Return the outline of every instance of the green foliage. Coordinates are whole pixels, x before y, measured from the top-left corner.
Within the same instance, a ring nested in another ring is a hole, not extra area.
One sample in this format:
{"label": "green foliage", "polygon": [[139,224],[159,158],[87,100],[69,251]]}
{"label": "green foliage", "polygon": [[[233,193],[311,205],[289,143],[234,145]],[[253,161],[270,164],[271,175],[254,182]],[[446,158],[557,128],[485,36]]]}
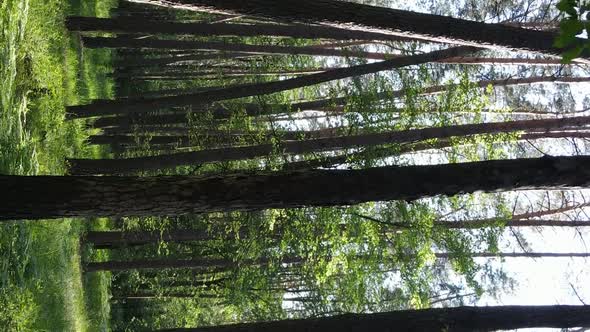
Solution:
{"label": "green foliage", "polygon": [[554,43],[554,46],[563,49],[563,62],[568,63],[580,55],[586,50],[590,50],[590,43],[586,40],[576,37],[585,31],[587,35],[590,35],[590,23],[588,18],[590,17],[590,6],[586,1],[576,0],[560,0],[556,6],[562,13],[565,16],[560,23],[560,33]]}
{"label": "green foliage", "polygon": [[32,292],[28,289],[25,289],[14,286],[8,286],[10,287],[0,289],[0,324],[4,330],[18,332],[30,330],[36,318],[36,310],[39,310],[35,304]]}

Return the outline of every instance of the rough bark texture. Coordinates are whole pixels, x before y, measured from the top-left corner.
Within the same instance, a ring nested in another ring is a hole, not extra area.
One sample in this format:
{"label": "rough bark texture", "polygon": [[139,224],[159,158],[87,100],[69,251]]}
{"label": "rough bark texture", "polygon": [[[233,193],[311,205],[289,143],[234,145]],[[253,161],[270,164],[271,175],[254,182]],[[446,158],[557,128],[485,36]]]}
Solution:
{"label": "rough bark texture", "polygon": [[[489,24],[443,16],[372,6],[336,0],[251,0],[247,1],[235,0],[132,0],[138,2],[169,6],[179,6],[186,9],[201,10],[211,12],[219,11],[291,21],[318,23],[330,26],[347,28],[356,30],[386,33],[402,37],[415,38],[430,41],[456,43],[472,46],[517,51],[527,51],[538,52],[550,55],[561,55],[564,50],[552,46],[558,34],[550,32],[525,29],[501,24]],[[585,50],[580,57],[590,60],[590,50]],[[585,43],[580,38],[579,43]]]}
{"label": "rough bark texture", "polygon": [[[328,137],[299,141],[282,141],[280,148],[282,153],[295,154],[301,154],[322,151],[374,146],[395,143],[409,143],[431,139],[445,139],[453,137],[481,134],[507,133],[511,132],[537,130],[549,130],[567,127],[582,127],[590,122],[590,117],[573,117],[569,118],[514,121],[491,123],[461,125],[379,133],[348,136]],[[193,165],[205,163],[249,159],[271,155],[276,149],[272,143],[252,146],[234,147],[153,156],[122,159],[70,159],[70,173],[77,175],[108,174],[127,174],[139,171],[155,170],[186,165]]]}
{"label": "rough bark texture", "polygon": [[208,332],[274,332],[278,331],[289,332],[323,332],[327,331],[360,332],[368,331],[383,332],[422,332],[426,331],[439,332],[477,332],[540,327],[557,328],[590,327],[590,306],[491,306],[489,307],[468,307],[442,308],[418,310],[409,310],[369,314],[347,314],[330,317],[253,323],[199,328],[184,328],[159,330],[169,332],[179,331]]}
{"label": "rough bark texture", "polygon": [[293,171],[258,174],[237,174],[229,176],[189,177],[74,177],[39,176],[34,177],[0,176],[0,185],[9,194],[0,206],[0,219],[5,220],[92,216],[166,216],[217,211],[256,210],[272,208],[290,208],[306,206],[325,206],[348,205],[372,201],[401,200],[412,200],[433,195],[452,195],[484,191],[489,192],[506,190],[552,188],[574,188],[585,187],[590,184],[590,156],[548,157],[534,159],[504,160],[442,165],[374,168],[359,170],[331,170]]}
{"label": "rough bark texture", "polygon": [[279,81],[257,84],[250,84],[191,94],[148,99],[135,99],[106,101],[86,105],[66,107],[70,118],[81,118],[104,115],[120,114],[128,112],[146,112],[163,108],[190,105],[199,105],[217,101],[261,95],[279,92],[327,82],[335,80],[358,76],[412,65],[416,65],[466,54],[472,52],[472,48],[459,47],[417,55],[402,57],[375,63],[335,69],[320,73]]}
{"label": "rough bark texture", "polygon": [[258,24],[254,25],[238,24],[228,24],[188,23],[142,20],[130,18],[117,18],[67,17],[66,24],[70,31],[99,31],[121,33],[147,33],[168,34],[187,34],[201,36],[277,36],[285,37],[315,39],[358,40],[400,41],[399,37],[386,34],[368,32],[314,25],[294,25]]}

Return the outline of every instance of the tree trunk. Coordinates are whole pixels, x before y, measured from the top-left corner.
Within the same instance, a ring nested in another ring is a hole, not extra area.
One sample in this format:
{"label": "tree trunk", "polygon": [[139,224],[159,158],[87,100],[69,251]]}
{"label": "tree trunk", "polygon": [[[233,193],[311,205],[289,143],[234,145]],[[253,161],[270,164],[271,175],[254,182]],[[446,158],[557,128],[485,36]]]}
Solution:
{"label": "tree trunk", "polygon": [[[475,87],[486,88],[489,86],[496,87],[502,87],[533,84],[538,83],[579,83],[590,82],[590,77],[566,77],[544,76],[533,76],[525,78],[515,78],[488,80],[479,81],[474,83]],[[313,110],[336,105],[345,105],[348,101],[350,97],[340,97],[321,99],[292,104],[291,108],[295,110]],[[423,95],[437,94],[447,91],[455,85],[447,84],[445,85],[438,85],[424,88],[419,93]],[[397,91],[378,93],[375,97],[378,99],[383,99],[400,98],[406,95],[406,90],[397,90]]]}
{"label": "tree trunk", "polygon": [[[276,131],[278,132],[264,131],[259,132],[253,131],[249,132],[245,131],[211,131],[189,137],[188,135],[169,135],[165,136],[151,135],[146,136],[116,135],[91,135],[88,140],[89,144],[106,145],[137,145],[139,141],[147,143],[152,147],[156,145],[175,145],[179,147],[188,147],[195,146],[195,141],[203,141],[208,140],[218,143],[237,144],[235,143],[250,144],[255,144],[263,139],[267,140],[273,138],[284,140],[313,139],[337,136],[339,132],[343,132],[343,128],[327,128],[311,131]],[[116,127],[108,129],[120,129]]]}
{"label": "tree trunk", "polygon": [[263,45],[237,44],[222,42],[212,42],[177,40],[151,39],[140,39],[128,37],[83,37],[82,41],[85,47],[90,48],[135,48],[158,49],[192,50],[207,51],[213,50],[225,52],[235,52],[251,54],[265,54],[296,55],[324,56],[347,57],[355,57],[367,59],[385,60],[400,56],[383,53],[376,53],[353,50],[346,50],[319,48],[311,46],[285,46]]}
{"label": "tree trunk", "polygon": [[[253,103],[244,103],[244,111],[250,116],[254,116],[310,110],[320,110],[329,111],[334,108],[344,106],[349,101],[350,96],[342,97],[328,98],[294,103],[290,105],[286,104],[265,105],[263,106]],[[485,88],[489,86],[496,87],[502,87],[533,84],[538,83],[552,82],[557,83],[577,83],[590,82],[590,77],[565,77],[543,76],[532,76],[534,77],[488,80],[484,80],[473,83],[478,87]],[[135,114],[125,116],[102,118],[98,119],[95,123],[96,127],[108,126],[107,124],[103,125],[104,122],[110,125],[117,125],[112,123],[118,119],[125,121],[129,118],[143,119],[151,116],[140,115],[140,113],[133,113]],[[424,95],[443,93],[453,87],[453,83],[444,85],[438,85],[424,88],[420,93]],[[408,93],[404,89],[388,92],[380,93],[373,97],[384,100],[403,97]],[[180,97],[180,95],[186,95],[201,91],[177,89],[163,91],[159,92],[168,97]],[[224,107],[218,107],[213,112],[214,117],[218,119],[223,119],[231,117],[232,112]],[[93,103],[97,105],[101,104],[108,105],[124,103],[124,100],[116,101],[98,100]],[[127,100],[133,103],[152,99],[131,99]],[[70,109],[90,107],[94,104],[79,106],[72,106]],[[75,117],[89,117],[94,115],[87,114]],[[114,113],[115,114],[126,113],[123,111]],[[141,112],[140,109],[135,112]]]}
{"label": "tree trunk", "polygon": [[[85,242],[92,244],[95,249],[110,249],[133,246],[143,245],[151,243],[166,242],[180,242],[207,241],[222,238],[230,238],[237,235],[232,233],[224,236],[215,236],[206,231],[188,230],[179,230],[175,231],[166,231],[162,233],[156,232],[125,232],[107,231],[103,232],[97,231],[89,231],[84,238]],[[240,237],[247,236],[245,229],[240,232]]]}
{"label": "tree trunk", "polygon": [[[323,151],[374,146],[394,143],[398,144],[410,143],[432,139],[446,139],[454,137],[482,134],[508,133],[513,132],[535,130],[544,130],[548,131],[569,126],[582,127],[590,122],[590,117],[572,117],[570,118],[529,120],[437,127],[349,136],[329,137],[300,141],[285,141],[280,144],[280,152],[287,154],[302,154]],[[253,146],[233,147],[172,154],[122,159],[69,159],[70,173],[77,175],[104,174],[127,174],[139,171],[145,171],[215,162],[243,160],[271,155],[277,149],[272,143]]]}
{"label": "tree trunk", "polygon": [[[531,30],[499,24],[490,24],[436,15],[386,8],[333,0],[284,0],[279,2],[272,0],[251,0],[246,2],[239,0],[176,0],[172,1],[150,0],[131,0],[157,5],[170,6],[179,5],[183,8],[213,12],[225,12],[258,16],[281,20],[316,23],[336,27],[344,27],[355,30],[385,33],[402,37],[421,39],[426,41],[445,42],[494,49],[528,51],[560,56],[565,50],[553,46],[558,34],[550,32]],[[590,59],[590,50],[585,49],[580,56],[586,60]],[[578,39],[579,44],[585,43],[585,39]]]}
{"label": "tree trunk", "polygon": [[459,56],[473,51],[471,48],[465,48],[461,47],[393,59],[380,62],[330,70],[325,72],[279,81],[265,83],[244,85],[186,95],[164,97],[150,99],[116,100],[85,105],[66,107],[70,118],[81,118],[104,115],[120,114],[130,112],[147,112],[161,108],[192,105],[201,105],[216,101],[248,97],[268,94],[295,89],[341,79],[358,76],[411,65],[416,65],[447,58]]}
{"label": "tree trunk", "polygon": [[[117,261],[111,261],[87,263],[85,270],[86,272],[109,271],[149,270],[160,269],[197,269],[220,268],[227,269],[238,268],[241,266],[257,266],[271,264],[273,260],[266,258],[262,258],[254,260],[244,260],[237,262],[226,259],[214,259],[204,258],[202,259],[180,260],[171,259],[149,260]],[[299,257],[287,258],[278,260],[277,263],[282,264],[293,264],[300,263],[303,259]]]}
{"label": "tree trunk", "polygon": [[[232,280],[226,277],[214,278],[216,279],[201,280],[189,279],[179,280],[180,277],[175,277],[170,280],[165,280],[159,281],[155,284],[158,287],[174,288],[178,287],[199,288],[209,288],[223,285],[227,282]],[[151,284],[143,283],[137,286],[142,290],[150,289],[155,285]]]}
{"label": "tree trunk", "polygon": [[152,58],[147,58],[139,60],[129,61],[131,60],[121,61],[118,65],[119,67],[128,68],[137,68],[157,66],[164,66],[182,62],[190,62],[188,63],[210,60],[218,60],[242,58],[256,56],[252,54],[236,52],[210,52],[210,53],[173,56]]}
{"label": "tree trunk", "polygon": [[[380,148],[356,152],[350,155],[346,154],[313,159],[290,162],[283,165],[283,170],[305,170],[319,168],[332,168],[338,165],[344,164],[351,160],[366,160],[371,159],[375,160],[407,153],[418,152],[428,150],[449,148],[453,146],[451,142],[447,140],[439,140],[434,143],[419,143],[411,144],[397,148]],[[519,136],[517,140],[527,140],[557,138],[590,138],[590,133],[580,132],[533,132],[531,133],[525,133]]]}
{"label": "tree trunk", "polygon": [[114,73],[111,77],[126,78],[130,80],[188,80],[204,78],[234,77],[261,76],[291,76],[313,74],[320,73],[329,69],[330,68],[322,69],[323,68],[304,70],[306,69],[282,70],[263,70],[259,71],[255,70],[233,70],[229,71],[215,70],[195,71],[172,68],[167,70],[140,72],[126,72]]}
{"label": "tree trunk", "polygon": [[187,23],[140,20],[129,18],[117,18],[69,17],[66,20],[66,25],[70,31],[98,31],[120,33],[137,33],[173,35],[178,34],[186,34],[194,36],[242,36],[246,37],[259,36],[270,36],[312,39],[357,40],[399,41],[403,39],[393,35],[352,30],[316,25],[293,25],[261,24],[250,25],[242,24],[218,24],[196,23]]}
{"label": "tree trunk", "polygon": [[0,176],[0,186],[9,193],[0,206],[0,220],[38,219],[73,217],[171,216],[219,211],[256,210],[275,208],[292,208],[308,206],[328,206],[351,205],[371,201],[410,200],[437,195],[453,195],[482,191],[486,192],[554,187],[558,188],[587,187],[590,183],[590,156],[546,157],[534,159],[503,160],[454,164],[399,167],[384,167],[359,170],[322,170],[273,172],[255,175],[237,174],[227,176],[183,177],[76,177],[37,176],[33,177]]}
{"label": "tree trunk", "polygon": [[136,145],[138,141],[141,142],[146,142],[152,145],[178,145],[184,147],[190,145],[188,136],[148,136],[142,137],[142,136],[112,135],[91,135],[88,140],[88,144],[103,145],[113,145],[117,146],[124,145]]}
{"label": "tree trunk", "polygon": [[[485,252],[481,253],[469,253],[468,256],[475,258],[583,258],[590,257],[590,253],[565,253],[543,252],[522,252],[510,253],[500,252],[496,253],[492,252]],[[453,254],[447,253],[435,253],[436,258],[447,259],[453,257]]]}
{"label": "tree trunk", "polygon": [[347,332],[370,331],[377,331],[416,332],[421,331],[444,332],[478,332],[527,328],[561,328],[586,327],[590,326],[590,306],[499,306],[442,308],[415,310],[407,310],[381,313],[363,314],[348,314],[329,317],[238,324],[234,325],[194,328],[183,328],[160,330],[160,332],[231,332],[273,332],[277,331],[292,332],[314,332],[337,331]]}
{"label": "tree trunk", "polygon": [[497,58],[475,57],[458,57],[456,58],[446,59],[439,62],[449,64],[459,64],[466,65],[470,64],[479,65],[532,65],[547,66],[562,65],[561,60],[557,59],[550,59],[528,58]]}
{"label": "tree trunk", "polygon": [[[173,259],[145,260],[119,261],[110,261],[87,263],[85,270],[86,272],[109,271],[147,270],[162,269],[196,269],[219,268],[229,269],[242,266],[255,266],[266,265],[272,262],[270,259],[264,258],[253,260],[247,260],[235,262],[230,260],[222,259],[206,259],[177,260]],[[479,258],[583,258],[590,257],[590,253],[565,253],[543,252],[476,252],[474,253],[468,253],[468,257]],[[306,259],[299,257],[289,257],[277,261],[281,264],[295,264],[304,262]],[[434,253],[435,257],[439,259],[450,259],[456,254],[444,252],[445,253]],[[415,257],[415,255],[409,254],[410,258]]]}

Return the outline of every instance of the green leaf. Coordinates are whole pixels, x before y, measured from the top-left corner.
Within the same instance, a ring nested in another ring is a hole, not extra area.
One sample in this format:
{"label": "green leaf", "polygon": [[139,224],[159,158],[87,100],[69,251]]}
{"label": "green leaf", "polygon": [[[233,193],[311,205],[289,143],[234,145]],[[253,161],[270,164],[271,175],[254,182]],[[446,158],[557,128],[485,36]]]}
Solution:
{"label": "green leaf", "polygon": [[576,42],[576,38],[575,35],[565,34],[564,35],[563,33],[558,36],[554,42],[553,46],[559,48],[565,48]]}
{"label": "green leaf", "polygon": [[577,18],[578,14],[575,8],[576,4],[576,0],[561,0],[556,6],[559,10],[568,14],[573,17]]}
{"label": "green leaf", "polygon": [[585,47],[583,46],[585,45],[578,45],[566,51],[562,54],[562,60],[561,62],[565,64],[569,63],[574,59],[580,55]]}
{"label": "green leaf", "polygon": [[571,19],[567,19],[563,20],[560,24],[560,27],[562,34],[567,34],[575,36],[582,32],[584,28],[584,23],[578,20],[569,18]]}

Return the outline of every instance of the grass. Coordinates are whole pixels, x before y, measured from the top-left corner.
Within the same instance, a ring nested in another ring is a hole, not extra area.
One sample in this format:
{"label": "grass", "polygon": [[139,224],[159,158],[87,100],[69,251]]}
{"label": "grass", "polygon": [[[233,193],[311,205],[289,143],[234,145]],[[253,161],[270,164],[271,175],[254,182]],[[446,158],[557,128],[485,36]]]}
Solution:
{"label": "grass", "polygon": [[[0,174],[28,175],[65,174],[64,157],[91,156],[102,153],[98,149],[88,147],[85,143],[87,135],[84,122],[65,121],[65,105],[81,103],[90,99],[108,97],[112,88],[105,75],[109,70],[110,56],[108,52],[89,52],[81,50],[78,36],[68,34],[63,24],[66,14],[106,16],[109,8],[115,5],[114,0],[61,1],[57,0],[2,0],[0,7]],[[82,258],[96,260],[105,259],[104,254],[90,251],[81,252],[80,238],[88,228],[108,229],[108,220],[63,219],[47,221],[14,221],[0,225],[0,324],[5,331],[108,331],[109,276],[104,274],[83,275],[81,268]]]}

